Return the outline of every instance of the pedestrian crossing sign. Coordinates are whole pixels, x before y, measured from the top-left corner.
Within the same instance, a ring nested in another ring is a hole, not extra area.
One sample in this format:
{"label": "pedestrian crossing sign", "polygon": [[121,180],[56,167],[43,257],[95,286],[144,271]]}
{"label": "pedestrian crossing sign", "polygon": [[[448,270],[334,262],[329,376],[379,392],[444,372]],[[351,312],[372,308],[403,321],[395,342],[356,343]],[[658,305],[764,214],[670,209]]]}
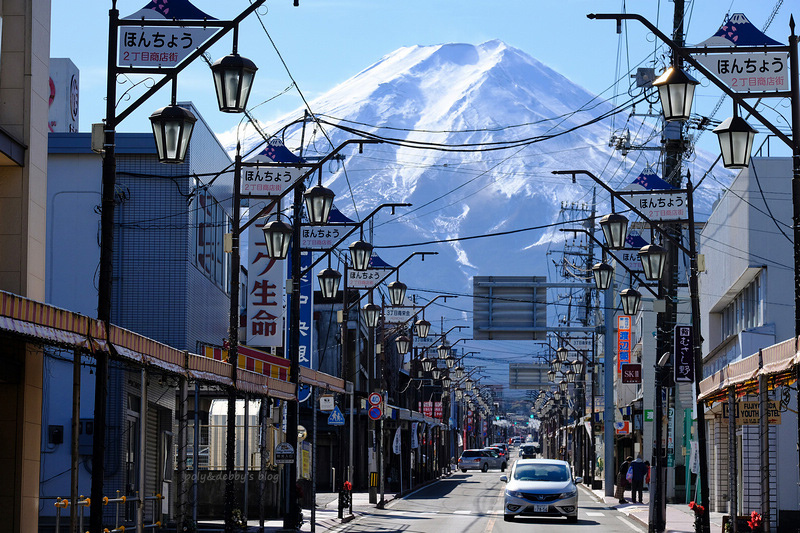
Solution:
{"label": "pedestrian crossing sign", "polygon": [[335,408],[331,412],[328,418],[328,424],[334,426],[343,426],[345,423],[345,419],[343,414],[337,405],[333,407]]}

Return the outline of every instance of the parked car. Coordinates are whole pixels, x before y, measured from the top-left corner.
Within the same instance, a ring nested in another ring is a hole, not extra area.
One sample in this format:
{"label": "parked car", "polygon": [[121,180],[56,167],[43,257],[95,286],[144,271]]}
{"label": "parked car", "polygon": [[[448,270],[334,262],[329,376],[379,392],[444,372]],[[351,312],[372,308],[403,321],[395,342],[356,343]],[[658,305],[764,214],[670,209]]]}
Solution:
{"label": "parked car", "polygon": [[506,470],[508,459],[501,449],[496,447],[483,448],[489,452],[494,460],[494,464],[490,464],[490,468],[498,468],[502,471]]}
{"label": "parked car", "polygon": [[504,469],[505,462],[500,459],[499,455],[488,450],[482,449],[472,449],[463,451],[458,461],[458,468],[463,472],[467,472],[467,470],[480,470],[485,473],[491,468],[500,468]]}
{"label": "parked car", "polygon": [[531,444],[521,444],[519,451],[519,457],[522,459],[532,459],[536,458],[537,447]]}
{"label": "parked car", "polygon": [[511,444],[516,446],[521,444],[521,437],[519,436],[515,436],[510,439],[510,444]]}
{"label": "parked car", "polygon": [[509,454],[502,448],[498,446],[490,446],[486,448],[483,449],[488,449],[495,450],[498,454],[499,455],[507,459]]}
{"label": "parked car", "polygon": [[569,463],[564,461],[547,459],[522,459],[515,462],[509,476],[503,475],[500,479],[506,483],[504,497],[504,521],[511,521],[518,516],[562,516],[571,522],[577,521],[578,513],[578,490],[576,484],[583,482],[581,477],[573,479]]}

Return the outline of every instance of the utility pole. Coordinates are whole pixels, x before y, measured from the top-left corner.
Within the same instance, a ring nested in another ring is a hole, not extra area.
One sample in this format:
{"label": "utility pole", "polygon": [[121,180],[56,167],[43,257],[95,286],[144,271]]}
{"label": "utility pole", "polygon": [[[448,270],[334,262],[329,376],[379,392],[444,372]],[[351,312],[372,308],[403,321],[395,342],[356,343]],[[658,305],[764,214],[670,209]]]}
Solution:
{"label": "utility pole", "polygon": [[[653,459],[654,467],[654,493],[651,497],[649,533],[662,533],[666,527],[666,476],[667,476],[665,451],[661,443],[664,419],[667,418],[664,399],[665,383],[668,377],[658,361],[666,354],[671,354],[673,350],[671,333],[677,321],[677,305],[678,249],[669,238],[664,244],[669,259],[665,267],[664,275],[659,285],[659,299],[665,299],[666,308],[664,313],[659,313],[657,317],[657,330],[655,382],[655,413],[654,422],[656,426]],[[664,149],[664,161],[663,174],[664,180],[675,187],[680,189],[682,176],[681,165],[686,146],[684,135],[684,123],[680,121],[665,122],[663,133]],[[681,47],[684,43],[684,0],[674,0],[673,39]],[[680,239],[682,233],[680,224],[670,224],[665,226],[666,231],[676,239]],[[682,59],[676,54],[673,58],[674,68],[681,68]],[[698,412],[698,417],[702,420],[702,414]],[[667,394],[671,399],[674,394]]]}

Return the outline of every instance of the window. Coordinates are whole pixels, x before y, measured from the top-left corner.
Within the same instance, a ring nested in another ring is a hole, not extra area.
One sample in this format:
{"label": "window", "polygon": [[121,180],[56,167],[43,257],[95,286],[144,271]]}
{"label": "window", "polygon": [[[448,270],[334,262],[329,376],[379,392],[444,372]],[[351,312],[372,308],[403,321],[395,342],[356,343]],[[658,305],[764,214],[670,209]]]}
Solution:
{"label": "window", "polygon": [[735,296],[733,300],[722,310],[721,316],[722,338],[724,339],[737,334],[742,331],[763,325],[764,317],[763,289],[760,274]]}
{"label": "window", "polygon": [[231,232],[231,223],[229,218],[222,207],[208,191],[199,190],[196,196],[195,217],[195,224],[194,261],[195,265],[220,287],[229,290],[230,262],[230,255],[224,252],[224,234]]}

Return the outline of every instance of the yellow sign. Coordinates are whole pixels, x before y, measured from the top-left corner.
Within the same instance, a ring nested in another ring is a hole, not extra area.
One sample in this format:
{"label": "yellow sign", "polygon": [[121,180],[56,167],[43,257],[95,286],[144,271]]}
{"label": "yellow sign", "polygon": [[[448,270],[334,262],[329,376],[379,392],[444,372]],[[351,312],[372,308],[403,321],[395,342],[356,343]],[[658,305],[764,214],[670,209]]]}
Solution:
{"label": "yellow sign", "polygon": [[[759,401],[740,401],[736,403],[736,425],[755,425],[759,424],[760,417],[759,410]],[[781,422],[781,416],[780,403],[777,401],[767,401],[767,407],[768,423],[771,425],[779,425]],[[728,420],[728,404],[723,402],[723,419]]]}

